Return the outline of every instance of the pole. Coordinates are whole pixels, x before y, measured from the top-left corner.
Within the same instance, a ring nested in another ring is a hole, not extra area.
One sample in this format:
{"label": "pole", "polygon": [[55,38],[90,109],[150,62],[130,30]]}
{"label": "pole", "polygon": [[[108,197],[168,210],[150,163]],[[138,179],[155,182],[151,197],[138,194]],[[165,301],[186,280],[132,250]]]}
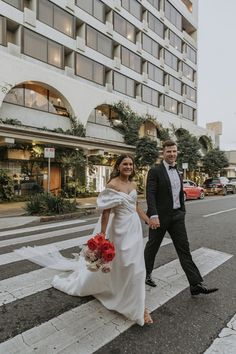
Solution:
{"label": "pole", "polygon": [[50,156],[48,159],[48,193],[50,193]]}

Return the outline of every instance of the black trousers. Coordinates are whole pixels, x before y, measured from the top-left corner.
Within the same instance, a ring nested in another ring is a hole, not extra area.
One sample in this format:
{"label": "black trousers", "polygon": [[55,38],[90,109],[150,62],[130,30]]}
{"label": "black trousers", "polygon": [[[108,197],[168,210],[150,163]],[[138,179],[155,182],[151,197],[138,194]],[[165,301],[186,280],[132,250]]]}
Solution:
{"label": "black trousers", "polygon": [[149,239],[146,245],[144,252],[146,271],[147,274],[151,274],[152,270],[153,270],[155,258],[165,234],[167,230],[170,235],[179,258],[182,267],[186,275],[190,285],[195,285],[203,281],[202,277],[197,267],[193,261],[191,256],[187,234],[185,224],[185,213],[181,210],[177,209],[172,211],[169,216],[167,216],[163,222],[160,218],[160,227],[156,229],[149,229]]}

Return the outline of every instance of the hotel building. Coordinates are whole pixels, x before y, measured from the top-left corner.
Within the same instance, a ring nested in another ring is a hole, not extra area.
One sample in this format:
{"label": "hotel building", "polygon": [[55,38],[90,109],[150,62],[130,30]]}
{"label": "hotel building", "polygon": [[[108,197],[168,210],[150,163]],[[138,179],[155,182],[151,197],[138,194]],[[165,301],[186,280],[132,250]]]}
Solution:
{"label": "hotel building", "polygon": [[[197,42],[198,4],[197,0],[54,0],[0,0],[0,120],[0,139],[1,147],[6,147],[0,161],[0,168],[8,169],[16,178],[22,179],[24,163],[33,158],[26,151],[19,148],[21,144],[40,144],[50,147],[59,148],[84,149],[86,155],[116,154],[134,151],[134,147],[125,144],[122,135],[112,127],[108,118],[112,116],[111,106],[122,101],[141,115],[149,114],[155,118],[157,124],[143,124],[142,134],[158,140],[158,124],[165,128],[185,129],[197,136],[201,144],[203,153],[207,150],[211,138],[214,141],[214,133],[197,126]],[[54,132],[57,127],[67,131],[71,125],[71,115],[86,127],[86,137],[73,136]],[[89,177],[93,180],[95,189],[99,191],[103,188],[109,173],[110,166],[97,165],[95,174]],[[52,162],[52,189],[61,187],[60,167]],[[47,178],[47,162],[40,169],[43,181]]]}

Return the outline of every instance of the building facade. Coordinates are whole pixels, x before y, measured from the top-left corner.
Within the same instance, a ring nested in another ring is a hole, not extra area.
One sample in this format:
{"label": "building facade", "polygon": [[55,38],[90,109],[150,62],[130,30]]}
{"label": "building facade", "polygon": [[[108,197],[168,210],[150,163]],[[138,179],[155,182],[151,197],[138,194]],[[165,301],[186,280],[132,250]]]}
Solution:
{"label": "building facade", "polygon": [[[196,0],[55,0],[0,0],[0,143],[5,149],[1,156],[0,167],[8,169],[20,181],[25,174],[22,166],[34,157],[19,147],[23,144],[47,146],[57,149],[83,149],[86,155],[109,155],[135,151],[134,147],[125,144],[122,134],[112,128],[110,121],[112,115],[111,106],[122,101],[141,115],[151,115],[156,121],[157,125],[143,127],[143,133],[157,139],[156,128],[159,124],[165,128],[172,126],[187,130],[198,137],[204,152],[210,140],[214,140],[214,133],[197,126],[197,42],[198,4]],[[110,167],[102,164],[96,166],[94,174],[89,177],[94,185],[95,190],[101,190],[106,182]],[[85,137],[71,136],[63,133],[71,127],[71,117],[75,117],[86,129]],[[52,161],[51,189],[61,188],[60,168]],[[43,187],[47,178],[47,161],[38,167]]]}

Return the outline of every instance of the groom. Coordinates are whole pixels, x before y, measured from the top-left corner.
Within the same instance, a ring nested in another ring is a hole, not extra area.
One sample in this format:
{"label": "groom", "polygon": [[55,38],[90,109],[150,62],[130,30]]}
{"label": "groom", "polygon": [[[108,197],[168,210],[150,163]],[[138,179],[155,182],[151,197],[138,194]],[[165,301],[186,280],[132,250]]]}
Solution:
{"label": "groom", "polygon": [[186,275],[190,285],[190,291],[192,295],[207,294],[217,291],[217,288],[208,288],[202,284],[203,280],[201,275],[191,256],[187,234],[185,224],[185,211],[183,187],[180,175],[176,168],[177,150],[177,145],[173,140],[168,140],[163,143],[163,160],[161,164],[150,169],[148,174],[147,183],[147,205],[148,207],[147,214],[150,218],[149,227],[149,238],[144,251],[146,270],[146,284],[155,288],[156,284],[151,276],[154,265],[155,257],[158,251],[166,231],[170,234],[182,267]]}

